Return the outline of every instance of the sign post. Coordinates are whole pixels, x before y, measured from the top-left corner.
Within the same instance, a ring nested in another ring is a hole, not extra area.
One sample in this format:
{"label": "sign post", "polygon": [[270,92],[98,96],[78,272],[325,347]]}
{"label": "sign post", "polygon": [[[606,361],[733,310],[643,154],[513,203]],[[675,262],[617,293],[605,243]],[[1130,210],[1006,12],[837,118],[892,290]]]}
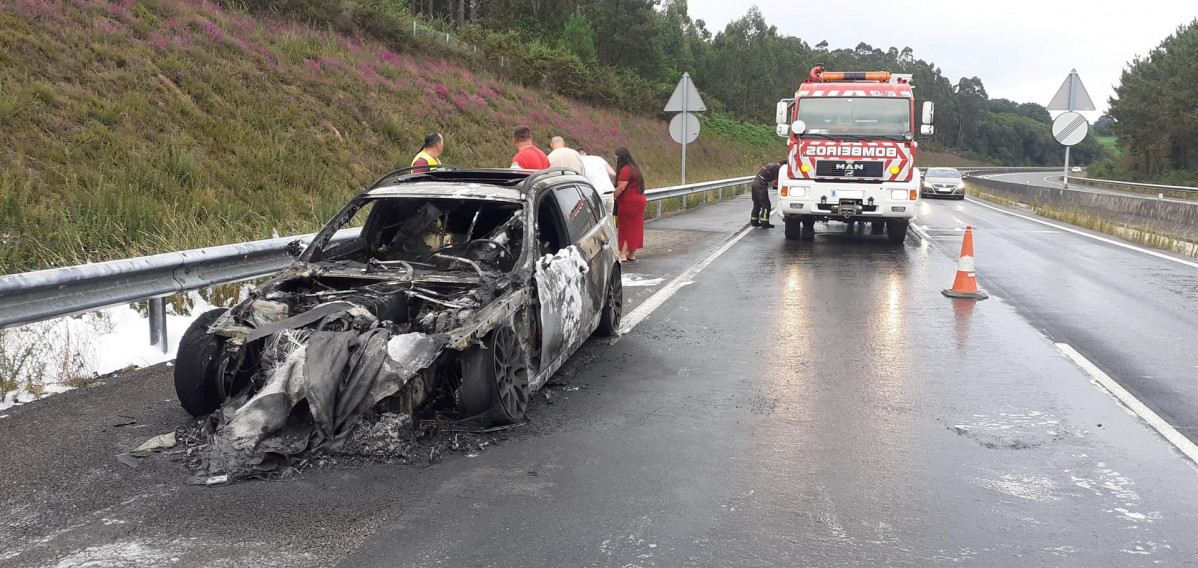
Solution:
{"label": "sign post", "polygon": [[1074,111],[1092,111],[1096,109],[1077,72],[1073,69],[1046,108],[1051,111],[1068,111],[1058,116],[1054,120],[1052,129],[1054,138],[1066,148],[1063,181],[1064,189],[1068,188],[1070,148],[1084,139],[1088,130],[1088,123],[1082,115]]}
{"label": "sign post", "polygon": [[671,138],[682,145],[681,184],[686,185],[686,159],[687,145],[695,140],[699,134],[700,126],[697,118],[689,113],[707,111],[706,107],[693,83],[688,72],[684,74],[664,109],[665,112],[676,112],[680,113],[671,120],[670,127]]}

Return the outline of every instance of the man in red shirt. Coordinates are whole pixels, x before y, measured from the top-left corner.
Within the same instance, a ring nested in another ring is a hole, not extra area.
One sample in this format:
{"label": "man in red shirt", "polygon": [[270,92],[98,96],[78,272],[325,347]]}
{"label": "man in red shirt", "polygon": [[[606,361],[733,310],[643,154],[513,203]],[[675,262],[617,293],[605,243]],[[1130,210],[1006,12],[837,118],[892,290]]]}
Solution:
{"label": "man in red shirt", "polygon": [[512,161],[511,168],[516,169],[537,170],[546,169],[551,166],[545,153],[533,144],[531,131],[528,126],[520,125],[515,128],[513,134],[513,143],[518,151]]}

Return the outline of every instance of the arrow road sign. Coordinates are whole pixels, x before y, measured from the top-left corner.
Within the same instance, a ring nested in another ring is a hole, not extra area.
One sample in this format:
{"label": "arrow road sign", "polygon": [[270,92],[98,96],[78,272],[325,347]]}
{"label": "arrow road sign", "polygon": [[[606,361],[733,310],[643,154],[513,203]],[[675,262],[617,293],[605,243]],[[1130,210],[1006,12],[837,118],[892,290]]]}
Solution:
{"label": "arrow road sign", "polygon": [[680,81],[664,109],[665,112],[699,112],[706,111],[707,109],[694,85],[688,73],[684,73],[683,77]]}
{"label": "arrow road sign", "polygon": [[1058,116],[1054,121],[1052,127],[1052,132],[1055,139],[1061,144],[1067,146],[1075,145],[1084,139],[1088,131],[1088,123],[1084,117],[1080,114],[1075,112],[1066,112]]}
{"label": "arrow road sign", "polygon": [[1088,111],[1096,110],[1095,106],[1079,77],[1077,71],[1073,69],[1046,108],[1051,111],[1073,111],[1077,110]]}

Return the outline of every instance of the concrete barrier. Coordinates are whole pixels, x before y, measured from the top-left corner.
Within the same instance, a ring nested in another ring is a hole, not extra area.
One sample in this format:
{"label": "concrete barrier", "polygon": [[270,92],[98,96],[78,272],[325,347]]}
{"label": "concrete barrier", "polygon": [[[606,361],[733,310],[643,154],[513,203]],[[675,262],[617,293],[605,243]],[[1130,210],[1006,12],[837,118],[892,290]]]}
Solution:
{"label": "concrete barrier", "polygon": [[1075,211],[1110,221],[1136,227],[1143,227],[1161,234],[1198,243],[1198,202],[1190,203],[1079,191],[1067,190],[980,178],[968,178],[968,185],[995,196],[1032,205],[1045,206],[1064,212]]}

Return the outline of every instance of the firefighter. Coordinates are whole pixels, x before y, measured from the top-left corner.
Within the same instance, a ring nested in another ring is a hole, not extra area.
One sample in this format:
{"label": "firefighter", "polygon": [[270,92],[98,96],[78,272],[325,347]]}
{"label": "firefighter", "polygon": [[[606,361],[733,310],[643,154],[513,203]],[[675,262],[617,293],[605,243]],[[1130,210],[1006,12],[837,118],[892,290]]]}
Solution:
{"label": "firefighter", "polygon": [[770,223],[771,203],[768,190],[771,185],[776,185],[780,168],[784,165],[783,161],[766,163],[751,183],[751,190],[753,205],[750,225],[765,228],[772,228],[775,226]]}

